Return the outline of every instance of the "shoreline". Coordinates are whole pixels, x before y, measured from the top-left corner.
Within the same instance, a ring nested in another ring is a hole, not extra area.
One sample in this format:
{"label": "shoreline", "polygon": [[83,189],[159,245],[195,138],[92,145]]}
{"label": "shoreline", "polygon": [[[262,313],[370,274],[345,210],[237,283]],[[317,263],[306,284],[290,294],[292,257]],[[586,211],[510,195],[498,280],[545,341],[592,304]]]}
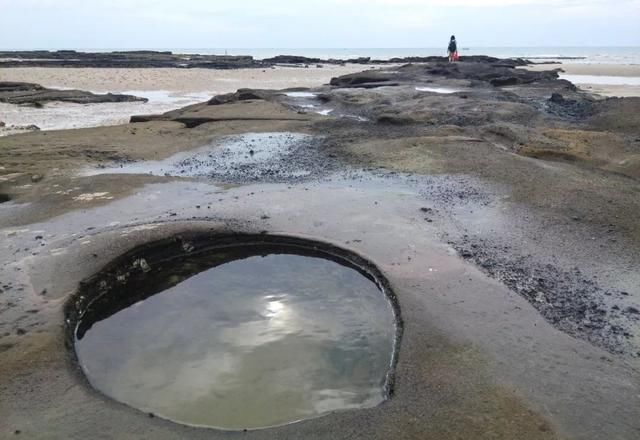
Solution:
{"label": "shoreline", "polygon": [[565,63],[561,64],[531,64],[524,67],[529,70],[538,71],[561,69],[569,75],[611,76],[620,77],[640,77],[640,65],[624,64],[617,64],[579,63]]}

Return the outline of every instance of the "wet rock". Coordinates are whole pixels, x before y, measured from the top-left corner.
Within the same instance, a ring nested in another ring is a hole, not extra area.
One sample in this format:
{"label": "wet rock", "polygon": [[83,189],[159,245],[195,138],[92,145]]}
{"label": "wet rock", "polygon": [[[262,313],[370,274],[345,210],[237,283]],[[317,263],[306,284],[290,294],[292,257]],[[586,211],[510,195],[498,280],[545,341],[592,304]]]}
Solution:
{"label": "wet rock", "polygon": [[139,269],[146,273],[150,272],[151,271],[151,267],[150,266],[144,258],[142,258],[134,261],[133,266],[132,264],[133,268]]}
{"label": "wet rock", "polygon": [[0,102],[5,103],[21,105],[29,104],[32,105],[41,105],[45,102],[53,102],[53,101],[85,104],[127,102],[138,101],[147,102],[147,98],[142,98],[129,95],[106,93],[108,94],[95,94],[91,92],[76,90],[66,90],[48,89],[38,84],[19,82],[0,82]]}
{"label": "wet rock", "polygon": [[183,250],[188,253],[192,252],[196,249],[195,248],[192,243],[187,242],[183,242],[182,247]]}

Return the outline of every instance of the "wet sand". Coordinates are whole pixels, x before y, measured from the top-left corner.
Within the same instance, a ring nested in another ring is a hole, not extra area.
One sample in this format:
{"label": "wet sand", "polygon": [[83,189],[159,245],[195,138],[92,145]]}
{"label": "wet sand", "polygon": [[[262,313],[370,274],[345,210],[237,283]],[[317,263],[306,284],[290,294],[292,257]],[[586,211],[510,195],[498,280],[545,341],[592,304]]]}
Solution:
{"label": "wet sand", "polygon": [[115,92],[128,90],[167,91],[186,93],[208,92],[213,95],[234,91],[240,88],[257,88],[278,89],[298,87],[311,87],[326,83],[333,77],[364,70],[362,65],[324,65],[321,69],[314,66],[308,68],[286,67],[263,69],[216,70],[210,69],[175,69],[155,68],[133,69],[107,68],[13,68],[0,70],[0,81],[15,81],[32,82],[53,88],[73,88],[98,92]]}
{"label": "wet sand", "polygon": [[127,91],[131,94],[149,99],[148,103],[136,102],[85,105],[66,103],[48,103],[42,108],[32,108],[0,103],[0,118],[8,127],[0,129],[0,136],[24,132],[24,129],[12,129],[8,126],[22,127],[34,125],[44,130],[56,130],[114,125],[126,123],[132,115],[161,113],[207,100],[216,95],[235,91],[241,88],[256,88],[279,89],[316,86],[327,83],[333,77],[364,70],[362,65],[326,65],[321,68],[314,66],[307,68],[279,67],[272,69],[245,69],[231,70],[148,68],[140,69],[96,68],[20,68],[0,69],[0,81],[11,81],[37,83],[46,87],[61,89],[78,89],[102,93]]}

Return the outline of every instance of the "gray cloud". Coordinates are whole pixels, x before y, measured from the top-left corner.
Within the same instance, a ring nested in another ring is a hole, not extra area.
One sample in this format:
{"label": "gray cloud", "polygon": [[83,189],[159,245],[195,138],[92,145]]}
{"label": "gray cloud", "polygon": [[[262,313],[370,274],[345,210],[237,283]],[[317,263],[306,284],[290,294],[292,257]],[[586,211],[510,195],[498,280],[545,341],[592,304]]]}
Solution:
{"label": "gray cloud", "polygon": [[468,44],[476,46],[495,46],[640,45],[640,33],[637,29],[637,22],[640,17],[640,0],[604,1],[598,0],[308,0],[303,2],[291,0],[271,1],[246,0],[238,2],[202,0],[153,0],[94,2],[78,0],[0,0],[0,48],[47,48],[238,47],[430,47],[442,45],[443,36],[455,32]]}

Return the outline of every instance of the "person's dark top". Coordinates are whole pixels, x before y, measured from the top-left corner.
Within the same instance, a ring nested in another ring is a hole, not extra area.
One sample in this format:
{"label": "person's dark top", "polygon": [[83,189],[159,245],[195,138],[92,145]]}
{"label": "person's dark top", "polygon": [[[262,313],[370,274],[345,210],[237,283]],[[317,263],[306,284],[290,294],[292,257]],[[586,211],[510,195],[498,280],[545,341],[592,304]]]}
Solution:
{"label": "person's dark top", "polygon": [[451,53],[453,53],[457,51],[457,45],[456,40],[451,40],[448,47],[448,51]]}

